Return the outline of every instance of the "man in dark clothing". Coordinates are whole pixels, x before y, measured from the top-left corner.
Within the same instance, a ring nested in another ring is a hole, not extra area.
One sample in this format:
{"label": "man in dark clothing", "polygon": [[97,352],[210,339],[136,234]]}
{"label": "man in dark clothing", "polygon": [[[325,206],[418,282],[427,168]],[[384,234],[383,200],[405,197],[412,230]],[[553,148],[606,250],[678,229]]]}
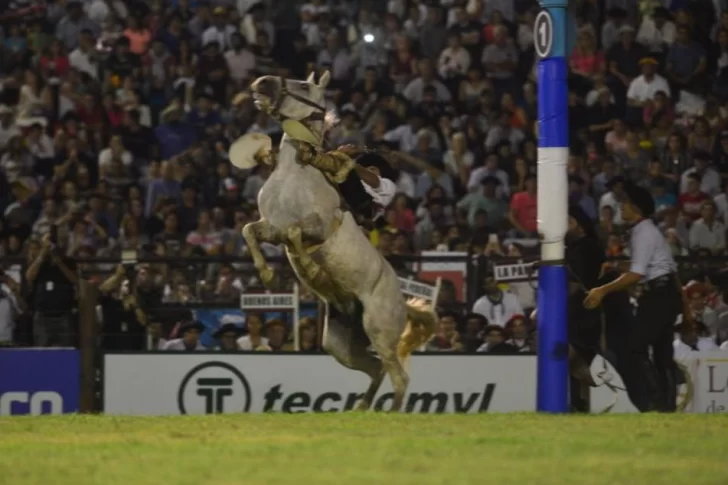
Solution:
{"label": "man in dark clothing", "polygon": [[622,374],[630,399],[640,411],[655,411],[676,412],[678,370],[674,360],[673,337],[676,318],[682,311],[682,296],[676,276],[677,266],[669,246],[662,234],[650,218],[654,214],[655,206],[651,193],[631,183],[625,185],[625,198],[621,203],[623,219],[630,225],[630,250],[631,260],[629,270],[610,283],[591,289],[584,301],[585,308],[596,308],[606,296],[640,283],[642,290],[637,302],[638,308],[636,317],[627,337],[627,352]]}
{"label": "man in dark clothing", "polygon": [[588,289],[598,286],[599,277],[605,253],[599,241],[591,218],[577,205],[572,205],[569,209],[566,257],[569,270],[569,287],[568,316],[570,351],[571,383],[571,403],[574,410],[580,412],[589,412],[589,386],[594,384],[590,371],[590,365],[598,351],[600,332],[600,309],[584,309],[583,301]]}
{"label": "man in dark clothing", "polygon": [[72,312],[76,303],[75,286],[77,280],[74,263],[63,258],[56,249],[51,231],[44,236],[41,250],[38,256],[26,271],[26,281],[33,287],[34,299],[33,332],[35,345],[43,347],[54,346],[73,347],[77,346],[75,325],[72,319]]}
{"label": "man in dark clothing", "polygon": [[136,297],[132,291],[125,267],[122,265],[118,265],[115,273],[102,284],[99,289],[102,295],[101,304],[103,318],[102,345],[104,350],[121,351],[144,351],[146,338],[146,316],[143,310],[139,308]]}
{"label": "man in dark clothing", "polygon": [[126,112],[126,116],[124,121],[124,125],[121,129],[121,134],[124,145],[134,157],[135,163],[145,165],[150,161],[154,159],[158,149],[153,129],[149,127],[141,125],[140,120],[140,112],[136,109],[131,109]]}

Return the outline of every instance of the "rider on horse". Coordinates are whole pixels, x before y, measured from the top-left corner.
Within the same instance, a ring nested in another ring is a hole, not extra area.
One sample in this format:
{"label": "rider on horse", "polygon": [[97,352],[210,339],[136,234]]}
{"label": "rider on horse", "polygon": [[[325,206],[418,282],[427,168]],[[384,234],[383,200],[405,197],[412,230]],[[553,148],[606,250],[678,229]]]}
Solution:
{"label": "rider on horse", "polygon": [[[399,178],[398,171],[392,167],[385,157],[376,151],[350,145],[346,145],[327,152],[320,151],[318,141],[309,138],[307,128],[288,123],[287,131],[299,145],[299,163],[310,165],[322,171],[330,181],[337,186],[344,201],[352,213],[366,220],[376,220],[393,200],[397,189],[395,181]],[[273,164],[274,158],[271,153],[272,148],[268,136],[257,134],[244,136],[245,144],[245,169],[258,163]],[[233,163],[243,168],[239,163],[231,159]]]}
{"label": "rider on horse", "polygon": [[[399,177],[398,173],[380,152],[352,145],[345,145],[324,153],[320,149],[321,144],[317,139],[308,137],[309,130],[302,124],[289,121],[286,127],[286,134],[299,141],[301,148],[300,162],[311,165],[320,170],[333,182],[337,184],[342,197],[352,212],[365,219],[377,219],[392,201],[396,192],[396,181]],[[337,121],[330,121],[328,128],[333,127]],[[334,117],[327,115],[328,120]]]}

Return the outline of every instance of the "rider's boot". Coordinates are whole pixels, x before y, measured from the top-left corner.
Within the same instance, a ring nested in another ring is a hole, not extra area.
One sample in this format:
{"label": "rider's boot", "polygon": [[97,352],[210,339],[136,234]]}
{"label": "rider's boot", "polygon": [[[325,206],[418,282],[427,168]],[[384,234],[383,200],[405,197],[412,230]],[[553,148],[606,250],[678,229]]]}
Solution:
{"label": "rider's boot", "polygon": [[336,290],[336,286],[330,276],[311,256],[303,245],[301,230],[299,226],[292,226],[288,232],[288,241],[293,251],[292,257],[296,259],[302,272],[304,277],[309,281],[311,286],[315,288],[320,292],[334,296]]}

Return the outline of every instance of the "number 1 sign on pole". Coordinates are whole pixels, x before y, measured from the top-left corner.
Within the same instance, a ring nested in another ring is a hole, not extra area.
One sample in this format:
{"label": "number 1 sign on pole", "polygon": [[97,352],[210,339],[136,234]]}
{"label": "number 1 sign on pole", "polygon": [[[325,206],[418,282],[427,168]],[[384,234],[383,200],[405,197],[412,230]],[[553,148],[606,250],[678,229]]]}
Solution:
{"label": "number 1 sign on pole", "polygon": [[536,17],[534,25],[534,38],[535,50],[540,59],[538,67],[538,171],[538,229],[542,236],[541,249],[541,264],[538,277],[538,337],[537,410],[541,412],[564,413],[569,411],[569,385],[567,319],[567,273],[563,263],[565,252],[564,240],[567,228],[568,206],[567,162],[569,152],[568,148],[567,25],[567,0],[541,0],[540,4],[543,9]]}

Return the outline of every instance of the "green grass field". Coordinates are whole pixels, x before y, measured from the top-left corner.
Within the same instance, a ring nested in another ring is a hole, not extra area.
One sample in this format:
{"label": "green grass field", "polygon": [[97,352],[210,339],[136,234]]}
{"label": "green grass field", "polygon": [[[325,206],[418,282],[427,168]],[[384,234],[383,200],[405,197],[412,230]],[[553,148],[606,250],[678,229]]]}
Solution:
{"label": "green grass field", "polygon": [[728,484],[728,415],[541,416],[530,414],[430,415],[350,414],[266,415],[240,415],[156,418],[121,418],[97,416],[23,417],[0,418],[0,485],[233,485],[415,484],[581,485]]}

